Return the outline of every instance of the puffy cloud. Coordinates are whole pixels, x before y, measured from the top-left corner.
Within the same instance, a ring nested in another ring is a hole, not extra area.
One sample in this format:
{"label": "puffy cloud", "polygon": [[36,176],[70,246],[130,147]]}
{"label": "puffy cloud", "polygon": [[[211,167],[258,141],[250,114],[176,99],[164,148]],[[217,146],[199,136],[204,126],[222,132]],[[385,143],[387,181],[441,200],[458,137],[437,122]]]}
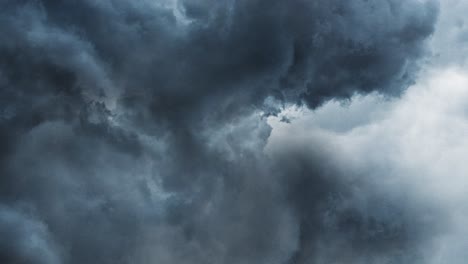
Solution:
{"label": "puffy cloud", "polygon": [[[273,131],[266,149],[270,155],[283,155],[292,151],[301,157],[307,157],[310,162],[321,160],[318,165],[326,168],[319,171],[331,171],[325,176],[346,185],[340,190],[350,193],[349,197],[338,204],[338,210],[354,210],[354,219],[337,234],[339,238],[347,235],[356,227],[355,237],[366,237],[360,243],[336,244],[340,240],[335,238],[325,242],[318,255],[325,254],[324,263],[329,263],[330,256],[326,255],[329,248],[331,257],[337,252],[360,252],[355,248],[363,244],[366,249],[378,247],[379,243],[390,243],[383,246],[385,250],[396,249],[395,257],[376,263],[391,263],[396,260],[401,263],[463,263],[465,253],[461,249],[466,243],[466,229],[462,225],[468,214],[465,205],[467,182],[465,175],[468,168],[465,161],[468,143],[464,138],[468,130],[466,101],[468,96],[466,70],[453,68],[430,70],[399,99],[390,100],[374,95],[356,97],[347,105],[332,101],[315,111],[291,109],[283,114],[297,117],[289,124],[280,122],[278,118],[270,118]],[[309,207],[304,207],[300,212],[307,212]],[[290,137],[290,131],[294,131],[296,136]],[[324,184],[318,184],[316,188],[323,188]],[[364,259],[369,260],[370,254],[366,254]],[[347,116],[359,116],[353,120]],[[330,123],[329,117],[336,118]],[[317,260],[315,253],[311,259]],[[374,241],[373,236],[381,238]]]}
{"label": "puffy cloud", "polygon": [[[344,175],[351,165],[334,152],[342,144],[327,133],[322,134],[330,145],[318,141],[309,146],[307,138],[287,131],[283,143],[273,144],[280,129],[267,123],[267,116],[278,113],[285,105],[304,105],[313,109],[328,101],[373,92],[395,96],[413,82],[422,57],[427,53],[426,40],[433,32],[438,10],[436,1],[398,0],[376,1],[278,1],[255,0],[225,1],[120,1],[7,1],[0,3],[0,88],[0,202],[6,206],[0,215],[0,230],[13,239],[13,245],[1,244],[2,262],[38,263],[304,263],[308,261],[348,263],[391,261],[412,263],[423,262],[417,249],[423,249],[424,228],[433,226],[431,221],[413,217],[430,209],[420,208],[418,198],[411,199],[408,207],[401,207],[402,200],[396,195],[374,189],[374,181],[353,183],[359,174],[354,170],[347,179]],[[352,114],[344,122],[333,122],[327,116],[328,125],[346,131],[357,122],[364,125],[375,117],[359,118]],[[366,112],[376,99],[370,99],[355,113]],[[31,248],[29,236],[39,243]],[[32,213],[22,212],[24,204]],[[305,140],[288,146],[295,139]]]}
{"label": "puffy cloud", "polygon": [[59,247],[56,246],[52,240],[46,225],[30,215],[2,206],[0,209],[0,233],[2,236],[2,241],[0,244],[0,258],[6,263],[38,263],[42,264],[49,263],[54,264],[61,263]]}

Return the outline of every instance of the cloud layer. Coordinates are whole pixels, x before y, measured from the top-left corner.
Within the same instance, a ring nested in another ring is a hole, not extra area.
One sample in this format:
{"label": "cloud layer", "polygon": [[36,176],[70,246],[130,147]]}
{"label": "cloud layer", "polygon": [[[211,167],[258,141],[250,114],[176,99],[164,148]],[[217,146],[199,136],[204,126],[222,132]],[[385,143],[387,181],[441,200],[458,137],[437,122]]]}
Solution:
{"label": "cloud layer", "polygon": [[[427,253],[438,233],[439,222],[431,216],[441,214],[437,203],[425,202],[423,193],[412,193],[413,185],[391,176],[381,184],[377,177],[387,171],[386,164],[399,175],[405,175],[387,156],[374,153],[369,158],[363,153],[385,137],[366,130],[355,136],[348,130],[357,122],[366,124],[375,118],[361,101],[364,118],[352,111],[348,120],[337,119],[332,110],[322,119],[333,132],[305,128],[296,122],[272,124],[268,116],[282,114],[281,109],[295,105],[326,111],[330,101],[350,99],[362,94],[400,95],[415,79],[428,48],[426,40],[434,31],[438,10],[437,2],[413,0],[363,1],[281,1],[277,0],[203,1],[142,0],[138,1],[5,1],[0,4],[0,145],[0,234],[9,243],[0,243],[0,262],[13,263],[325,263],[428,263]],[[370,96],[368,105],[382,110],[376,116],[395,116],[384,108],[389,105]],[[400,145],[384,143],[380,147],[392,150]],[[410,112],[403,103],[395,108]],[[419,150],[410,149],[406,154],[410,155]]]}
{"label": "cloud layer", "polygon": [[[463,136],[468,132],[466,103],[468,82],[466,76],[466,69],[452,68],[427,71],[423,79],[409,89],[401,99],[390,100],[374,95],[356,97],[348,106],[335,102],[329,102],[322,108],[314,112],[291,109],[285,113],[293,119],[291,124],[280,123],[280,118],[269,118],[273,131],[266,149],[271,156],[283,153],[288,149],[309,153],[308,157],[320,156],[324,160],[323,164],[333,170],[339,169],[338,173],[332,173],[342,182],[348,184],[345,189],[351,193],[351,198],[344,204],[361,211],[360,217],[381,218],[400,231],[404,242],[411,242],[409,247],[400,241],[397,245],[402,247],[403,256],[407,257],[415,253],[420,255],[414,260],[407,259],[398,261],[404,263],[462,263],[465,254],[461,249],[466,243],[466,228],[459,224],[464,222],[467,216],[466,205],[466,173],[468,169],[465,162],[467,143]],[[358,116],[359,119],[351,120],[345,115]],[[337,119],[331,123],[327,118],[334,115]],[[297,132],[295,137],[288,136],[290,130]],[[378,109],[380,113],[374,113],[371,109]],[[384,227],[377,234],[386,232]],[[387,243],[393,239],[383,239]]]}

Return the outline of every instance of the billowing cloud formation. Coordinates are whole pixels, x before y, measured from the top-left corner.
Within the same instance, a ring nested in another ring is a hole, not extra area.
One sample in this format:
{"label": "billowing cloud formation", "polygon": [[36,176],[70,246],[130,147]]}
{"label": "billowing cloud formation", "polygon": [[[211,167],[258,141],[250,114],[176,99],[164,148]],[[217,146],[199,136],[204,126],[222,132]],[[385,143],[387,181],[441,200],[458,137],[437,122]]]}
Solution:
{"label": "billowing cloud formation", "polygon": [[434,227],[434,222],[423,217],[413,218],[437,208],[419,206],[417,196],[411,196],[407,207],[401,206],[402,198],[389,191],[379,192],[370,180],[361,182],[354,171],[346,178],[348,166],[338,164],[333,152],[317,143],[310,151],[302,146],[283,146],[278,151],[264,152],[272,129],[264,116],[277,113],[285,105],[297,104],[315,108],[328,101],[371,92],[396,95],[413,82],[421,58],[426,52],[426,40],[434,30],[437,8],[436,2],[414,0],[354,1],[246,1],[149,1],[34,1],[5,1],[0,4],[0,108],[0,231],[9,241],[1,244],[1,261],[8,263],[305,263],[312,261],[319,263],[424,263],[425,240],[431,237],[423,230]]}
{"label": "billowing cloud formation", "polygon": [[0,208],[0,233],[2,236],[2,240],[0,248],[0,257],[4,263],[49,263],[53,264],[60,263],[58,256],[56,256],[56,247],[51,243],[47,228],[41,223],[27,215],[22,215],[8,208]]}
{"label": "billowing cloud formation", "polygon": [[[331,102],[315,112],[296,110],[289,110],[286,114],[297,118],[290,124],[283,124],[277,117],[269,120],[274,129],[266,149],[270,155],[277,155],[285,152],[285,148],[309,153],[309,157],[318,152],[326,162],[322,163],[331,168],[340,168],[341,172],[332,174],[342,178],[340,181],[349,183],[347,190],[353,193],[351,201],[341,204],[362,211],[359,217],[365,216],[389,219],[392,227],[399,226],[405,230],[400,234],[408,237],[410,242],[422,237],[416,233],[424,234],[426,238],[417,242],[408,252],[414,253],[423,250],[417,260],[398,261],[404,263],[414,263],[423,259],[422,263],[463,263],[466,255],[462,249],[466,243],[466,229],[461,223],[465,223],[468,215],[466,204],[466,172],[468,168],[465,161],[468,143],[464,136],[468,130],[466,101],[468,97],[466,69],[452,68],[451,69],[428,71],[424,82],[410,88],[400,100],[387,100],[375,95],[354,98],[353,102],[345,106],[337,102]],[[377,193],[377,197],[384,197],[386,201],[376,201],[372,197]],[[287,136],[291,129],[297,132],[295,137]],[[339,122],[329,120],[329,116],[335,116]],[[360,117],[353,120],[345,115]],[[371,109],[379,109],[379,113],[372,112]],[[356,245],[343,245],[346,249]],[[379,208],[368,208],[377,204]],[[377,232],[386,232],[384,228]],[[400,256],[408,257],[409,253]]]}

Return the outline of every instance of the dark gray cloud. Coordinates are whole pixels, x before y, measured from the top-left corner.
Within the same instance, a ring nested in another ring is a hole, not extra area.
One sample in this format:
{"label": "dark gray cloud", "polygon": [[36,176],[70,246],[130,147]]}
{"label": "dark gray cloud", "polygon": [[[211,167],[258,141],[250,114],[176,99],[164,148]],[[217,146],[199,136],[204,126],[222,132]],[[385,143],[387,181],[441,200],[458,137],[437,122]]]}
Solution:
{"label": "dark gray cloud", "polygon": [[2,240],[0,248],[0,257],[3,263],[50,263],[52,264],[59,263],[59,256],[57,256],[57,246],[52,243],[47,228],[44,224],[30,216],[19,213],[9,208],[3,207],[0,210],[0,233],[2,236]]}
{"label": "dark gray cloud", "polygon": [[[437,4],[432,1],[334,1],[265,1],[173,1],[169,0],[111,1],[7,1],[0,3],[0,176],[0,230],[10,242],[0,243],[1,261],[8,263],[214,263],[372,263],[385,260],[401,263],[423,263],[416,251],[424,238],[420,222],[410,220],[420,212],[407,210],[396,197],[376,192],[365,183],[348,183],[332,164],[325,164],[334,155],[285,148],[280,154],[267,155],[262,151],[272,131],[264,116],[277,113],[285,104],[298,104],[314,108],[331,99],[346,99],[355,94],[374,92],[397,95],[413,81],[421,58],[426,52],[425,41],[432,33],[437,13]],[[362,188],[370,204],[364,206],[352,188]]]}

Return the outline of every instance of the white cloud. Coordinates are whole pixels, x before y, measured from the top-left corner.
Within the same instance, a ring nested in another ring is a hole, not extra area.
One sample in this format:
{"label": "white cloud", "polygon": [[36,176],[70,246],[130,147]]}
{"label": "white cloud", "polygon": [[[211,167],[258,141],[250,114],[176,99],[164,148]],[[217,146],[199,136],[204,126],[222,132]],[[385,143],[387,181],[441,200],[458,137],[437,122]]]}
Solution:
{"label": "white cloud", "polygon": [[318,151],[343,172],[343,176],[359,177],[385,192],[394,193],[403,188],[411,191],[420,202],[430,204],[441,208],[436,217],[440,218],[444,233],[435,240],[434,263],[462,263],[465,247],[468,243],[468,229],[464,224],[468,218],[468,209],[466,205],[468,198],[468,103],[468,72],[462,69],[453,68],[449,69],[428,70],[417,84],[411,87],[400,99],[386,100],[376,95],[355,98],[346,105],[331,101],[316,111],[300,109],[287,109],[283,114],[294,117],[291,124],[280,122],[281,116],[269,118],[269,122],[273,129],[265,152],[272,154],[285,148],[296,148],[307,149],[316,153]]}

